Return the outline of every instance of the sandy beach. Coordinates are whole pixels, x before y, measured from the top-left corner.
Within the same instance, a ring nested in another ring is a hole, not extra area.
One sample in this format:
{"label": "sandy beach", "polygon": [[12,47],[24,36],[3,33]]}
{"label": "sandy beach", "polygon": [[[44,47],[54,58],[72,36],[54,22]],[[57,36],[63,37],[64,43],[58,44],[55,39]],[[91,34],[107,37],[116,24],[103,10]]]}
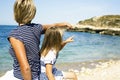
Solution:
{"label": "sandy beach", "polygon": [[[78,80],[120,80],[120,60],[97,60],[99,61],[91,62],[93,61],[80,63],[78,64],[79,63],[71,64],[72,65],[70,66],[70,64],[66,64],[62,65],[65,67],[65,66],[68,68],[63,68],[58,65],[57,66],[58,68],[64,70],[64,71],[68,69],[68,71],[73,71],[77,74]],[[74,68],[72,68],[70,69],[70,67],[72,67]],[[76,66],[73,66],[74,65]]]}
{"label": "sandy beach", "polygon": [[75,72],[78,78],[78,80],[120,80],[120,59],[115,60],[117,59],[113,60],[98,60],[92,61],[82,62],[66,63],[57,63],[56,67],[61,70],[64,71],[71,71]]}

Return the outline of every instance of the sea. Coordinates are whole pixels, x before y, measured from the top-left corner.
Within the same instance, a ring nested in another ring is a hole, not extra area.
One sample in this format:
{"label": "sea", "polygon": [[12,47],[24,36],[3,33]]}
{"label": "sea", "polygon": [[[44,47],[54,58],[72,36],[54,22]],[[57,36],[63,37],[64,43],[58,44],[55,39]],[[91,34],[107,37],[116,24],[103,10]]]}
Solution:
{"label": "sea", "polygon": [[[98,34],[94,34],[82,32],[65,32],[63,36],[63,40],[64,40],[71,36],[74,36],[74,42],[73,42],[66,44],[66,46],[59,52],[59,56],[57,62],[57,63],[61,64],[59,63],[70,63],[83,62],[96,60],[113,59],[120,59],[120,36],[104,35]],[[11,57],[9,53],[9,49],[10,45],[7,39],[8,34],[9,34],[12,29],[16,28],[16,25],[0,25],[0,76],[7,71],[12,69],[13,63],[12,57]],[[43,35],[40,40],[41,40],[41,44],[44,36],[44,35]]]}

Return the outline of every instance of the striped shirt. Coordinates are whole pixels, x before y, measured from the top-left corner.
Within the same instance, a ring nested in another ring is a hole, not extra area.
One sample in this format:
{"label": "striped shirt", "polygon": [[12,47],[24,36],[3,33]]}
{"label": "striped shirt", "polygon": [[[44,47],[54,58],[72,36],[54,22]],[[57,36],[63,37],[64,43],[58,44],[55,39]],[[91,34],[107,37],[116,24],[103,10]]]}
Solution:
{"label": "striped shirt", "polygon": [[[19,40],[24,43],[25,48],[28,61],[31,68],[32,76],[33,79],[37,78],[39,76],[40,68],[40,63],[39,58],[40,60],[39,51],[40,40],[41,34],[42,34],[44,33],[42,25],[38,24],[27,24],[29,25],[18,26],[16,29],[12,30],[13,31],[9,34],[8,39],[8,41],[10,37],[13,37]],[[15,56],[14,49],[13,51],[12,45],[9,50],[9,52],[13,58],[14,62],[13,66],[14,70],[14,75],[16,78],[23,79],[20,71],[20,67],[18,62]]]}

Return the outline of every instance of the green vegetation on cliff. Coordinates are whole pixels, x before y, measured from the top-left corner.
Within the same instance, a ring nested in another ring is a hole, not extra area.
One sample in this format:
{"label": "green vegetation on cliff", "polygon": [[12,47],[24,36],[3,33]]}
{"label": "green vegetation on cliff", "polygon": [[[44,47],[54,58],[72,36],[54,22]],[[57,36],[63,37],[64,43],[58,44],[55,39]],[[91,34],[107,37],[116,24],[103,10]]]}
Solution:
{"label": "green vegetation on cliff", "polygon": [[105,16],[93,17],[92,18],[81,21],[79,21],[75,26],[74,24],[74,28],[70,30],[67,31],[76,31],[83,32],[96,33],[103,34],[112,35],[116,35],[120,36],[120,15],[103,15]]}
{"label": "green vegetation on cliff", "polygon": [[105,27],[116,28],[120,28],[120,15],[103,15],[105,16],[96,17],[92,17],[94,18],[87,19],[83,21],[79,21],[78,24],[81,25],[89,25],[97,27]]}

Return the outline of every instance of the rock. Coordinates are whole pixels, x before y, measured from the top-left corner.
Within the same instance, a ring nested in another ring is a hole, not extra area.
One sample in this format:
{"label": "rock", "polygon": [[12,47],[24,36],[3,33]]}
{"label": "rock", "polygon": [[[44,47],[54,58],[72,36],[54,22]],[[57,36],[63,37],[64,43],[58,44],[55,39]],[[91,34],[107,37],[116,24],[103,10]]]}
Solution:
{"label": "rock", "polygon": [[78,31],[83,32],[96,33],[110,35],[116,35],[120,36],[120,15],[107,15],[99,17],[94,17],[89,19],[83,20],[85,21],[80,21],[75,25],[72,26],[75,27],[71,30],[67,30],[70,31]]}

